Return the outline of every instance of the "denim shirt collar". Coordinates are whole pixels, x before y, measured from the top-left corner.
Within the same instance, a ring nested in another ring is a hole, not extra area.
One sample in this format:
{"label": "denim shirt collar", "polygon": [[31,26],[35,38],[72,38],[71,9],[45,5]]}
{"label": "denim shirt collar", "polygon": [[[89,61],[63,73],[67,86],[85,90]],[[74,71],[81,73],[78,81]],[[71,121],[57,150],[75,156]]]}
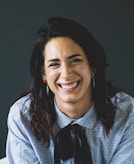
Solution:
{"label": "denim shirt collar", "polygon": [[59,128],[63,128],[69,124],[78,124],[86,128],[93,129],[93,128],[95,124],[97,119],[96,116],[94,108],[94,104],[92,104],[92,105],[86,113],[85,115],[77,119],[72,119],[60,111],[57,105],[55,99],[54,102],[56,113],[57,122],[56,122]]}

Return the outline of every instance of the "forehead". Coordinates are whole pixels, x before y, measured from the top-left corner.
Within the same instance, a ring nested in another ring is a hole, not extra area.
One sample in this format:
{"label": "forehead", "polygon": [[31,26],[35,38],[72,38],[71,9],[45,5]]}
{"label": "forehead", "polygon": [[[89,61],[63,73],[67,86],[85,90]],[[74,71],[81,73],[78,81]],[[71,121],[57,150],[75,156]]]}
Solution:
{"label": "forehead", "polygon": [[70,38],[66,37],[57,37],[50,39],[46,44],[44,48],[44,54],[45,56],[43,57],[48,58],[49,56],[49,58],[54,56],[54,57],[59,55],[62,56],[71,55],[78,54],[85,55],[85,54],[82,48],[74,41]]}

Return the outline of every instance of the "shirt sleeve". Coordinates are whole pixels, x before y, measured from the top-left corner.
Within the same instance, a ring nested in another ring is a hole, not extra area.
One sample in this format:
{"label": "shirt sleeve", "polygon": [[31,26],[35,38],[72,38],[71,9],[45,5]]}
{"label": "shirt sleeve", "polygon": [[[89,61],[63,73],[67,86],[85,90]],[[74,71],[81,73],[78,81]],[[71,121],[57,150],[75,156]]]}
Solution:
{"label": "shirt sleeve", "polygon": [[22,120],[21,112],[19,112],[19,106],[15,105],[14,106],[11,110],[10,110],[8,118],[8,133],[6,149],[6,154],[8,159],[8,163],[11,164],[23,164],[21,163],[30,164],[38,164],[39,162],[31,145],[27,136],[27,132],[26,128],[27,120],[24,121],[26,121],[24,125],[23,121],[25,120]]}
{"label": "shirt sleeve", "polygon": [[129,121],[129,122],[122,138],[116,150],[115,154],[114,154],[110,163],[111,164],[134,164],[134,117],[130,120]]}

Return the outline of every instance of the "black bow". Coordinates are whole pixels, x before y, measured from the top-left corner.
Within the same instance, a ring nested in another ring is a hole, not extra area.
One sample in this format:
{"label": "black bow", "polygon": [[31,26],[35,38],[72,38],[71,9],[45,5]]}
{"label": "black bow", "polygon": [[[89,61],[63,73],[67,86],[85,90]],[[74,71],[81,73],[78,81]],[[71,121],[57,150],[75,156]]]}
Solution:
{"label": "black bow", "polygon": [[69,125],[59,131],[56,137],[55,141],[55,145],[54,156],[55,164],[60,164],[60,159],[62,159],[64,161],[68,159],[73,157],[74,159],[74,164],[92,164],[91,154],[90,151],[87,141],[85,133],[85,129],[80,126],[77,124],[72,124],[74,125]]}

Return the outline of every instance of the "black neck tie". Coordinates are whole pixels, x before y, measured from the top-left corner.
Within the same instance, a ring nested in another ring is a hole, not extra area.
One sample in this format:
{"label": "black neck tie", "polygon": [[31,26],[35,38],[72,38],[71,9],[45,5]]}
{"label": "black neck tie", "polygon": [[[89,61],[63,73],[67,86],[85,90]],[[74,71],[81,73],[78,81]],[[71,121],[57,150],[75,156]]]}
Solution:
{"label": "black neck tie", "polygon": [[69,125],[59,131],[56,137],[55,142],[54,158],[55,164],[60,164],[60,160],[61,158],[64,162],[65,161],[70,158],[74,158],[74,164],[92,164],[91,154],[90,151],[87,141],[84,128],[83,128],[77,124],[72,124],[74,125]]}

